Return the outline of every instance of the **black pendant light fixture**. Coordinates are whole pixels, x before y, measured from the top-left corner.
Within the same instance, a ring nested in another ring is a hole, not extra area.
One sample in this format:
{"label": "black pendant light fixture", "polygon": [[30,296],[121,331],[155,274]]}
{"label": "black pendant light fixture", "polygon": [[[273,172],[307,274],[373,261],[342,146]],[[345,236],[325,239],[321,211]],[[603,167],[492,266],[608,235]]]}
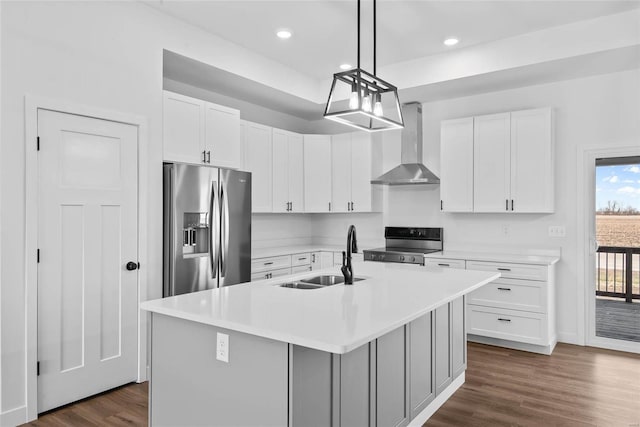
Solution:
{"label": "black pendant light fixture", "polygon": [[324,117],[359,129],[371,132],[403,128],[404,124],[398,96],[397,88],[376,76],[376,0],[373,0],[373,74],[362,69],[360,63],[360,0],[357,0],[357,68],[334,74],[333,81],[324,113]]}

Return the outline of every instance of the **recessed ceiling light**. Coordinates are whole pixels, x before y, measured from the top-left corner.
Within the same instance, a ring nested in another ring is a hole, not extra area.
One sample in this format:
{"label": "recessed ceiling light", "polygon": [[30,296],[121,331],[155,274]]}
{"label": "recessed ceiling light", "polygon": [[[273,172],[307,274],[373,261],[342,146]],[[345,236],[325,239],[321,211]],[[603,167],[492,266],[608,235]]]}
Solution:
{"label": "recessed ceiling light", "polygon": [[346,63],[339,65],[340,69],[344,70],[348,70],[352,68],[353,67],[349,64]]}
{"label": "recessed ceiling light", "polygon": [[276,32],[277,37],[278,37],[282,39],[287,39],[291,37],[292,36],[292,32],[288,30],[280,30]]}
{"label": "recessed ceiling light", "polygon": [[459,41],[457,38],[447,38],[443,43],[447,46],[452,46],[456,45]]}

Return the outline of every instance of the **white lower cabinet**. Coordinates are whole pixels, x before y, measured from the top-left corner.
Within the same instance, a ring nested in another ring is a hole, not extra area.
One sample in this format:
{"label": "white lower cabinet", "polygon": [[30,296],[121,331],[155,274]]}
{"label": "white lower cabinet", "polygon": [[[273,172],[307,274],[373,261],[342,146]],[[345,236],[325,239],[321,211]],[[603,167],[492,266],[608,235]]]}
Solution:
{"label": "white lower cabinet", "polygon": [[500,278],[468,294],[466,311],[468,340],[547,354],[551,353],[556,343],[555,312],[555,265],[549,265],[439,258],[427,258],[424,263],[426,267],[463,268],[470,270],[492,271],[502,273]]}
{"label": "white lower cabinet", "polygon": [[311,254],[311,264],[312,270],[318,270],[328,268],[333,266],[333,253],[331,252],[318,251]]}
{"label": "white lower cabinet", "polygon": [[446,268],[465,269],[466,264],[465,260],[455,259],[442,258],[434,259],[430,259],[426,258],[425,261],[425,266],[441,267]]}

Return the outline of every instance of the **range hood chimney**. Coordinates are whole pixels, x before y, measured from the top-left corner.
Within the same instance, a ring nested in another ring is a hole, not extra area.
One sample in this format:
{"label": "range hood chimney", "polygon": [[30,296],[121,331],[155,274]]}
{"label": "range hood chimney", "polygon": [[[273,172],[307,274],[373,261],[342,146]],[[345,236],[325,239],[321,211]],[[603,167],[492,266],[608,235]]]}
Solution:
{"label": "range hood chimney", "polygon": [[440,184],[439,178],[424,165],[422,164],[423,154],[422,111],[422,104],[416,102],[403,104],[402,113],[404,120],[404,127],[401,132],[401,164],[390,170],[376,179],[371,180],[371,184],[393,185]]}

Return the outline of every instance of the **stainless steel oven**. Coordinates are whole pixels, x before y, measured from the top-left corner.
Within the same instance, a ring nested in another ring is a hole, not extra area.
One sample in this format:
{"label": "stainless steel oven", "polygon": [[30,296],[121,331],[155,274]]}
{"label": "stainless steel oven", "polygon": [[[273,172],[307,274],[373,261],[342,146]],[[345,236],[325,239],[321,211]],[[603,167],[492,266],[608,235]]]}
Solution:
{"label": "stainless steel oven", "polygon": [[428,253],[438,252],[443,250],[443,228],[395,227],[385,227],[385,247],[368,250],[363,251],[365,261],[407,263],[424,265],[424,255]]}

